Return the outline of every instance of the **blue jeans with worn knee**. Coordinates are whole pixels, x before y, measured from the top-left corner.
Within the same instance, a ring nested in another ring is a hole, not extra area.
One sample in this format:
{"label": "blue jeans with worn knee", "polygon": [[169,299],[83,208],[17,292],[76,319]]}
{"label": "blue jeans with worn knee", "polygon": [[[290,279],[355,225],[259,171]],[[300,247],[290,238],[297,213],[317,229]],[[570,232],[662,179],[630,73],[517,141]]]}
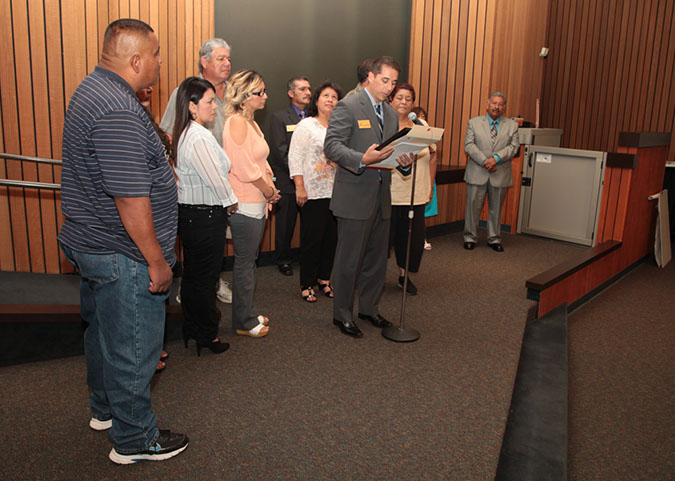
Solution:
{"label": "blue jeans with worn knee", "polygon": [[153,294],[148,290],[150,281],[148,267],[121,254],[101,255],[79,252],[62,245],[62,249],[68,258],[77,268],[81,276],[80,292],[81,316],[88,324],[84,337],[87,366],[87,382],[91,391],[90,400],[92,416],[100,420],[112,419],[112,426],[109,435],[117,452],[127,454],[144,450],[153,445],[158,437],[157,418],[151,409],[150,382],[158,363],[162,347],[165,322],[165,302],[169,293]]}

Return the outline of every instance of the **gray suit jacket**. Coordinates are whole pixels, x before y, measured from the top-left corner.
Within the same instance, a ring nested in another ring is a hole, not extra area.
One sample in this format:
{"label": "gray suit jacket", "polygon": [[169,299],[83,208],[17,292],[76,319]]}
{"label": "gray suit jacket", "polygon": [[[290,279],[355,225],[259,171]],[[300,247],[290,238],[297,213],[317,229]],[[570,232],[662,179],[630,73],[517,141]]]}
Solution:
{"label": "gray suit jacket", "polygon": [[[368,94],[365,90],[356,95],[352,95],[338,102],[331,114],[324,144],[324,151],[327,158],[339,164],[335,179],[330,206],[335,216],[351,219],[364,220],[369,218],[378,205],[378,193],[380,193],[383,218],[388,219],[391,213],[391,196],[390,191],[391,171],[360,168],[360,161],[366,150],[373,144],[378,144],[395,134],[398,130],[398,116],[391,106],[383,102],[383,112],[384,124],[383,133],[380,132],[376,115]],[[382,178],[382,189],[378,187]]]}
{"label": "gray suit jacket", "polygon": [[[465,151],[469,156],[469,161],[467,162],[464,179],[466,183],[477,185],[484,185],[489,181],[493,187],[507,187],[512,185],[511,159],[516,155],[520,146],[518,132],[518,126],[516,122],[505,117],[501,117],[496,143],[493,145],[490,132],[488,116],[482,115],[469,120],[465,138]],[[488,172],[482,165],[485,160],[496,154],[502,159],[497,166],[496,172],[492,173]]]}

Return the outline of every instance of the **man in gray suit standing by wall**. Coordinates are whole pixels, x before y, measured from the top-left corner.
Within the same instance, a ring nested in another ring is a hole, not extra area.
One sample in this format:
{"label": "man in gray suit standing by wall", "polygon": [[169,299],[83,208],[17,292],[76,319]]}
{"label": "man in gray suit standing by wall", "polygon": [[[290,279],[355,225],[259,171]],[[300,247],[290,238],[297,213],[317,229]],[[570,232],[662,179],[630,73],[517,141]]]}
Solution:
{"label": "man in gray suit standing by wall", "polygon": [[487,193],[489,209],[488,228],[488,245],[494,250],[501,253],[504,249],[501,244],[500,228],[501,208],[508,189],[512,184],[511,160],[519,150],[518,124],[514,121],[502,116],[506,105],[506,97],[501,92],[494,92],[487,101],[487,115],[475,117],[469,120],[465,139],[465,151],[469,157],[465,172],[465,178],[467,195],[464,232],[464,249],[473,250],[478,241],[477,228],[481,210]]}
{"label": "man in gray suit standing by wall", "polygon": [[[362,92],[344,99],[338,103],[331,114],[324,144],[326,157],[340,165],[336,174],[330,206],[338,221],[338,240],[333,278],[335,288],[334,309],[334,323],[344,334],[354,337],[362,337],[362,332],[353,320],[354,289],[358,285],[359,295],[359,318],[370,322],[377,328],[388,327],[392,324],[379,314],[378,305],[385,279],[387,244],[389,233],[391,206],[390,188],[391,170],[367,168],[372,164],[383,161],[392,154],[393,148],[375,149],[379,144],[398,132],[398,115],[385,101],[395,86],[401,68],[396,60],[390,57],[380,57],[374,60],[368,75],[369,84]],[[402,172],[407,176],[411,170],[412,156],[402,155],[396,159]]]}

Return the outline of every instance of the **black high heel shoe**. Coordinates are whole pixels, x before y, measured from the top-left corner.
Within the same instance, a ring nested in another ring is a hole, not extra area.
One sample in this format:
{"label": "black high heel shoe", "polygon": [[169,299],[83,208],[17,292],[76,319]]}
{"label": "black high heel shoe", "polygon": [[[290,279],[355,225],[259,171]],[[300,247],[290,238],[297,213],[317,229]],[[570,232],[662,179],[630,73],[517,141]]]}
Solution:
{"label": "black high heel shoe", "polygon": [[225,343],[218,340],[216,340],[211,342],[203,344],[197,341],[196,343],[197,347],[197,353],[199,357],[202,348],[206,348],[215,354],[219,354],[224,352],[228,350],[230,346],[229,343]]}

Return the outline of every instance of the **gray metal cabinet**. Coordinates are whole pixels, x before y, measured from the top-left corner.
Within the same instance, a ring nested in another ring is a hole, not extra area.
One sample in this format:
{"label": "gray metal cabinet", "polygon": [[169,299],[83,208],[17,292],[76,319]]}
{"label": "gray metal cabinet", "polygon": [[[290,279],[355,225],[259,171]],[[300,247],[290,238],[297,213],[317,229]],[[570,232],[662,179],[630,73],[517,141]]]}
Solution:
{"label": "gray metal cabinet", "polygon": [[560,148],[538,145],[527,145],[524,153],[523,174],[517,231],[549,238],[557,239],[590,246],[594,246],[602,189],[606,153],[602,152]]}

